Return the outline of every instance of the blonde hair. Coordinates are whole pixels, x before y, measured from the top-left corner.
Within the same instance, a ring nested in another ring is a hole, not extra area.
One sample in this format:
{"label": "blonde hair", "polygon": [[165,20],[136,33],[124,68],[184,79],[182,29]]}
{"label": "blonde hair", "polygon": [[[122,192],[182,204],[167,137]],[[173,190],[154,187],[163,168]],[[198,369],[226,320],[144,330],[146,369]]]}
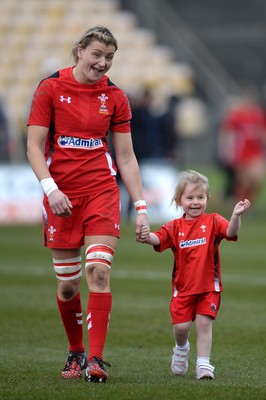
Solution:
{"label": "blonde hair", "polygon": [[115,48],[115,52],[118,48],[117,41],[109,29],[101,25],[97,25],[92,28],[88,29],[81,37],[78,41],[74,43],[71,54],[76,64],[78,61],[78,49],[80,46],[83,50],[84,49],[94,40],[96,40],[106,45],[113,45]]}
{"label": "blonde hair", "polygon": [[177,207],[180,204],[181,198],[185,190],[187,184],[194,184],[198,187],[204,187],[208,199],[210,198],[209,189],[209,185],[208,178],[205,176],[193,170],[185,170],[187,171],[183,171],[178,174],[178,182],[175,189],[175,192],[172,199],[172,203],[176,203]]}

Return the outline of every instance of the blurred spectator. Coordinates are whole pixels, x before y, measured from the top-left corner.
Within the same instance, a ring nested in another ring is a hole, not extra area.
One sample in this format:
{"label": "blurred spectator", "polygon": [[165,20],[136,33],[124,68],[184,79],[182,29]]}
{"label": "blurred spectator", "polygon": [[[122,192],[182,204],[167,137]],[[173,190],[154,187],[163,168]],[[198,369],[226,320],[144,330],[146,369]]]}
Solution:
{"label": "blurred spectator", "polygon": [[176,118],[176,109],[178,104],[180,100],[178,96],[172,95],[169,99],[165,112],[160,115],[159,120],[159,126],[161,138],[162,146],[162,154],[164,158],[170,159],[174,159],[178,162],[178,139],[179,133],[177,129]]}
{"label": "blurred spectator", "polygon": [[227,185],[225,189],[225,197],[233,197],[235,201],[244,198],[248,198],[252,201],[257,197],[264,181],[265,169],[265,144],[266,134],[265,114],[262,105],[260,104],[256,90],[252,85],[243,85],[240,97],[233,100],[227,110],[221,123],[221,127],[218,152],[221,164],[227,176]]}
{"label": "blurred spectator", "polygon": [[6,114],[2,100],[0,98],[0,162],[9,162],[11,158],[11,140],[9,124],[8,118]]}
{"label": "blurred spectator", "polygon": [[133,96],[129,98],[131,106],[132,114],[131,127],[134,150],[138,161],[149,158],[160,158],[163,156],[162,143],[162,139],[158,122],[158,116],[152,111],[153,96],[152,92],[148,90],[146,90],[139,96]]}

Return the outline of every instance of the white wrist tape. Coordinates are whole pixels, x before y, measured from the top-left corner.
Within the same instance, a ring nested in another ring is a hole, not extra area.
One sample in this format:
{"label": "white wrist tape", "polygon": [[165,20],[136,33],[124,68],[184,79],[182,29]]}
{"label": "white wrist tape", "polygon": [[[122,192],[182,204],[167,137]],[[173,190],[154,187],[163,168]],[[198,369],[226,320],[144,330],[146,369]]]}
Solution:
{"label": "white wrist tape", "polygon": [[147,205],[145,201],[146,200],[139,200],[133,203],[137,212],[137,214],[147,214]]}
{"label": "white wrist tape", "polygon": [[58,189],[58,187],[53,178],[45,178],[40,181],[40,183],[42,187],[43,191],[47,196],[48,197],[54,190]]}

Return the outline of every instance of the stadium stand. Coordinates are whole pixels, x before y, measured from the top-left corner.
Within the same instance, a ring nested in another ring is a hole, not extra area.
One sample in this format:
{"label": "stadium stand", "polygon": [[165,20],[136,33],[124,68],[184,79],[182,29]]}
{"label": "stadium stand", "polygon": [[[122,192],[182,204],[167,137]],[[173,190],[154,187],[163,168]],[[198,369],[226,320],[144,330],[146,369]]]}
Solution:
{"label": "stadium stand", "polygon": [[19,135],[21,130],[25,129],[26,117],[30,99],[34,90],[44,73],[44,64],[50,59],[58,59],[58,68],[70,65],[72,61],[70,56],[73,43],[87,28],[97,24],[105,25],[110,28],[118,39],[119,49],[114,62],[114,66],[109,75],[114,82],[128,92],[134,91],[139,87],[148,87],[158,91],[160,96],[168,96],[172,94],[181,95],[193,92],[193,72],[188,64],[174,62],[174,55],[170,49],[157,43],[152,30],[140,28],[136,15],[130,11],[122,11],[119,1],[115,0],[1,0],[0,27],[0,53],[1,57],[0,74],[0,94],[4,101],[15,134]]}

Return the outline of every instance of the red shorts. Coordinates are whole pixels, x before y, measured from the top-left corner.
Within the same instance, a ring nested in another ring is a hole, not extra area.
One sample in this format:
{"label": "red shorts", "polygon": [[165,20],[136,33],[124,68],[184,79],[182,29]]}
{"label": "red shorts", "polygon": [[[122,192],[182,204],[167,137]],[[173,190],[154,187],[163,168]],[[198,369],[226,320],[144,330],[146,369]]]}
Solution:
{"label": "red shorts", "polygon": [[195,320],[196,314],[206,315],[210,316],[215,320],[220,307],[220,301],[221,299],[220,292],[207,292],[203,293],[194,295],[172,297],[170,305],[170,310],[173,324],[183,323]]}
{"label": "red shorts", "polygon": [[84,236],[103,235],[119,237],[120,231],[120,191],[118,186],[109,190],[105,190],[104,192],[76,198],[70,198],[73,208],[71,209],[72,215],[68,217],[61,217],[54,215],[50,207],[46,196],[44,197],[43,208],[43,222],[44,244],[46,247],[59,249],[72,248],[79,248],[84,245]]}

